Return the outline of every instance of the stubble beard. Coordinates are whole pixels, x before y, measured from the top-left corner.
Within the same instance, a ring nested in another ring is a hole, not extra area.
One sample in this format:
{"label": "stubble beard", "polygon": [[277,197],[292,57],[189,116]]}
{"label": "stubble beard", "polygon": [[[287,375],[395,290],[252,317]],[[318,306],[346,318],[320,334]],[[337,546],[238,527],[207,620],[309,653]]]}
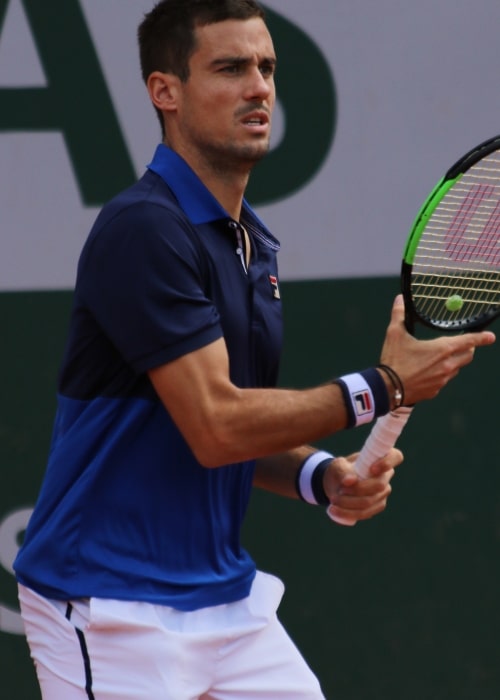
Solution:
{"label": "stubble beard", "polygon": [[206,142],[198,144],[200,150],[203,154],[206,162],[215,173],[227,177],[233,175],[240,175],[249,174],[255,165],[259,162],[268,154],[270,147],[270,143],[269,139],[261,140],[257,143],[249,143],[243,144],[232,142],[219,143],[211,142]]}

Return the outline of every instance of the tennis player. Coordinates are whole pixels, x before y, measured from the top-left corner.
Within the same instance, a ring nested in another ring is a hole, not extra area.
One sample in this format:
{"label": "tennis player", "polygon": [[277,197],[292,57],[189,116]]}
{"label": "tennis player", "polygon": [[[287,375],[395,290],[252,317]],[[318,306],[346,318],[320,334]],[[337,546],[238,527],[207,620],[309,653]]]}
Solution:
{"label": "tennis player", "polygon": [[307,390],[276,389],[282,332],[276,240],[243,198],[251,168],[268,152],[275,95],[276,55],[261,7],[253,0],[162,0],[146,15],[138,31],[142,71],[152,103],[161,119],[163,138],[141,180],[103,207],[83,249],[79,263],[69,335],[58,386],[58,405],[46,475],[15,566],[27,636],[44,700],[281,700],[317,700],[324,697],[319,683],[276,618],[284,584],[269,573],[259,572],[240,542],[240,530],[253,485],[313,504],[332,504],[333,515],[356,523],[384,510],[393,471],[403,458],[397,449],[373,465],[370,478],[360,482],[353,471],[353,456],[335,458],[308,445],[320,438],[374,419],[404,401],[412,404],[433,397],[472,358],[474,347],[494,342],[491,332],[420,342],[405,333],[402,300],[397,298],[379,360],[393,372],[372,367]]}

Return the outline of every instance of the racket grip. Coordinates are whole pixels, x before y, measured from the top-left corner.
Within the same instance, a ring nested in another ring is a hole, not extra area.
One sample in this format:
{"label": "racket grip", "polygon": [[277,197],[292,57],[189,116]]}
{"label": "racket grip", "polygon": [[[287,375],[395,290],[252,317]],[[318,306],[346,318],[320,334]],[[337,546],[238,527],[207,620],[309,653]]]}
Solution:
{"label": "racket grip", "polygon": [[355,469],[360,478],[365,479],[369,477],[369,470],[373,463],[386,455],[395,444],[409,418],[413,408],[403,406],[383,416],[377,420],[362,448],[355,463]]}
{"label": "racket grip", "polygon": [[[410,416],[413,409],[412,407],[400,407],[378,419],[367,438],[355,462],[355,470],[361,479],[365,479],[369,477],[369,470],[373,463],[386,455],[395,444]],[[340,524],[348,526],[354,525],[357,521],[355,520],[344,519],[334,515],[328,506],[327,514],[331,519]]]}

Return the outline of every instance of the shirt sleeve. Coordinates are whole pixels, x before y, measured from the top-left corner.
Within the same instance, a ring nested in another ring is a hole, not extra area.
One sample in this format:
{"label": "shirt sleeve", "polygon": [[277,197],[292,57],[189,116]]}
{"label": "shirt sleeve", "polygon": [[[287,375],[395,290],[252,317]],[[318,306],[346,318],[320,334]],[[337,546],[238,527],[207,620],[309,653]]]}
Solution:
{"label": "shirt sleeve", "polygon": [[100,226],[98,221],[85,247],[80,261],[77,282],[77,289],[86,307],[126,361],[139,373],[172,360],[212,342],[222,336],[219,315],[213,301],[208,298],[209,286],[207,264],[195,230],[187,220],[168,208],[149,203],[139,203],[128,207]]}

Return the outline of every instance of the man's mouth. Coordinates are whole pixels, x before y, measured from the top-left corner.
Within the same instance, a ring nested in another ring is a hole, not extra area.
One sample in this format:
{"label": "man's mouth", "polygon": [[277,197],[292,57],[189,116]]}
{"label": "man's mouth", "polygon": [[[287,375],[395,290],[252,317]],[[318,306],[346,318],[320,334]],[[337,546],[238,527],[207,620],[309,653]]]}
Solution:
{"label": "man's mouth", "polygon": [[258,126],[263,128],[268,126],[270,121],[268,115],[264,112],[260,111],[258,112],[254,112],[245,116],[243,119],[243,123],[245,126],[257,128]]}

